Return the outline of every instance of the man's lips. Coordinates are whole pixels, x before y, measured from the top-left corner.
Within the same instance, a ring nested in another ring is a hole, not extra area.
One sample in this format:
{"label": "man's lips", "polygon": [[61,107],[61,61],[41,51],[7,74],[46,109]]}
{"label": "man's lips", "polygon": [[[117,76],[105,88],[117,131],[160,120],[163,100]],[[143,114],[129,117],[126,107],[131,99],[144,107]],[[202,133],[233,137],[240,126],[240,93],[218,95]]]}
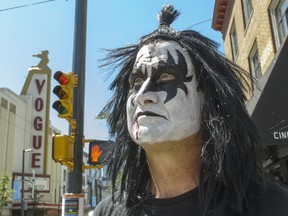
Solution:
{"label": "man's lips", "polygon": [[166,119],[166,120],[168,119],[164,116],[148,111],[144,111],[146,112],[141,112],[137,113],[136,117],[136,121],[140,116],[145,116],[143,115],[147,116],[151,116],[162,117]]}

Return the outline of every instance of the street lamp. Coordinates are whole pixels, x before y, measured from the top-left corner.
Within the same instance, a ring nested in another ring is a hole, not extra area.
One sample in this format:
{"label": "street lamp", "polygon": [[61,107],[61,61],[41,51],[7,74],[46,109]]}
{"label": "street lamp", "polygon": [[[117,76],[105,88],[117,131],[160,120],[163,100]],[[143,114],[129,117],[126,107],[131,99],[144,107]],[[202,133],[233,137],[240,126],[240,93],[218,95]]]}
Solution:
{"label": "street lamp", "polygon": [[24,216],[24,171],[25,157],[25,153],[27,152],[31,152],[34,150],[32,149],[25,149],[24,151],[23,149],[22,162],[22,179],[21,177],[22,183],[21,198],[21,216]]}

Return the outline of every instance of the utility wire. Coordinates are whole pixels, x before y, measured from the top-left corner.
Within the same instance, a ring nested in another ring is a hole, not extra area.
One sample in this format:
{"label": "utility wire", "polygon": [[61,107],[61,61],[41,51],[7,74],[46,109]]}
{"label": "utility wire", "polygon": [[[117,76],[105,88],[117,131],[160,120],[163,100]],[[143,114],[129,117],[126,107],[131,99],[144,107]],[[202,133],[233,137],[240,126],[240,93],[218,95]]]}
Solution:
{"label": "utility wire", "polygon": [[[0,12],[11,10],[21,8],[35,5],[42,4],[54,1],[57,1],[55,0],[44,0],[46,1],[42,1],[29,4],[17,6],[9,8],[1,9],[0,8]],[[187,29],[191,28],[197,25],[211,21],[213,19],[207,19],[209,20],[204,20],[197,23],[191,25],[187,27]],[[69,0],[65,0],[67,1]]]}
{"label": "utility wire", "polygon": [[191,25],[186,28],[187,29],[189,29],[197,25],[205,23],[210,21],[213,19],[206,19],[208,20],[204,20],[197,23]]}
{"label": "utility wire", "polygon": [[0,12],[11,10],[12,10],[25,7],[36,5],[42,4],[54,1],[57,1],[55,0],[44,0],[46,1],[42,1],[28,4],[22,5],[17,6],[8,8],[0,9]]}

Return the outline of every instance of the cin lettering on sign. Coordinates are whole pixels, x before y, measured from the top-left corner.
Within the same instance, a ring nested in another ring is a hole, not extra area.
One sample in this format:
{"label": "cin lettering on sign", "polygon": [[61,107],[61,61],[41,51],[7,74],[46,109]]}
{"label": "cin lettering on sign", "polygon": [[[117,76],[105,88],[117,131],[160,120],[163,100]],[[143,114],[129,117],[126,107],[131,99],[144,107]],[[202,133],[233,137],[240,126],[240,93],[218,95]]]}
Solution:
{"label": "cin lettering on sign", "polygon": [[[44,103],[43,98],[40,97],[42,90],[46,81],[47,80],[44,80],[40,81],[39,79],[35,79],[35,81],[37,89],[39,95],[40,96],[35,99],[34,106],[35,110],[40,113],[43,109],[44,107]],[[43,131],[43,120],[41,116],[36,116],[33,121],[34,130],[37,131]],[[36,152],[34,153],[32,153],[32,168],[39,168],[41,167],[39,163],[40,162],[41,154],[42,153]],[[42,136],[44,135],[33,135],[33,148],[36,150],[41,149],[42,145]]]}
{"label": "cin lettering on sign", "polygon": [[274,139],[278,140],[279,139],[288,139],[288,131],[285,131],[281,132],[275,132],[273,133]]}

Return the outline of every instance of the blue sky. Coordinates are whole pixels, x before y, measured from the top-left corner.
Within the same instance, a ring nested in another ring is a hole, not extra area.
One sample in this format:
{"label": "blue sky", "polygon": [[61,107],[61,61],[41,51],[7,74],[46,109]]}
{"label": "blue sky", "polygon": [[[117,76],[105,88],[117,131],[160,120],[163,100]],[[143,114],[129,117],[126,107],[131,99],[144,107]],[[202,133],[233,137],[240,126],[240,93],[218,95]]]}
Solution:
{"label": "blue sky", "polygon": [[[175,29],[180,30],[191,28],[222,44],[222,38],[220,33],[215,31],[211,28],[211,21],[200,23],[212,18],[215,1],[211,0],[192,1],[184,0],[121,0],[88,0],[87,33],[85,108],[84,131],[86,139],[104,139],[109,138],[105,120],[95,120],[95,116],[100,112],[112,93],[108,91],[109,81],[105,73],[98,68],[99,64],[98,60],[103,56],[102,48],[114,48],[137,42],[141,36],[155,30],[158,24],[156,16],[164,4],[173,4],[182,14],[172,25]],[[41,4],[31,4],[45,1],[43,0],[0,0],[0,24],[1,28],[0,41],[0,87],[6,87],[20,95],[30,66],[38,64],[39,59],[31,56],[45,50],[49,50],[49,66],[53,73],[59,70],[66,72],[72,71],[73,40],[74,31],[75,0],[57,0]],[[50,117],[52,124],[66,134],[69,126],[66,121],[57,117],[56,111],[50,108]],[[51,93],[51,104],[56,100],[56,96]],[[52,80],[52,88],[57,85],[56,81]],[[3,10],[19,6],[24,6],[16,9]]]}

